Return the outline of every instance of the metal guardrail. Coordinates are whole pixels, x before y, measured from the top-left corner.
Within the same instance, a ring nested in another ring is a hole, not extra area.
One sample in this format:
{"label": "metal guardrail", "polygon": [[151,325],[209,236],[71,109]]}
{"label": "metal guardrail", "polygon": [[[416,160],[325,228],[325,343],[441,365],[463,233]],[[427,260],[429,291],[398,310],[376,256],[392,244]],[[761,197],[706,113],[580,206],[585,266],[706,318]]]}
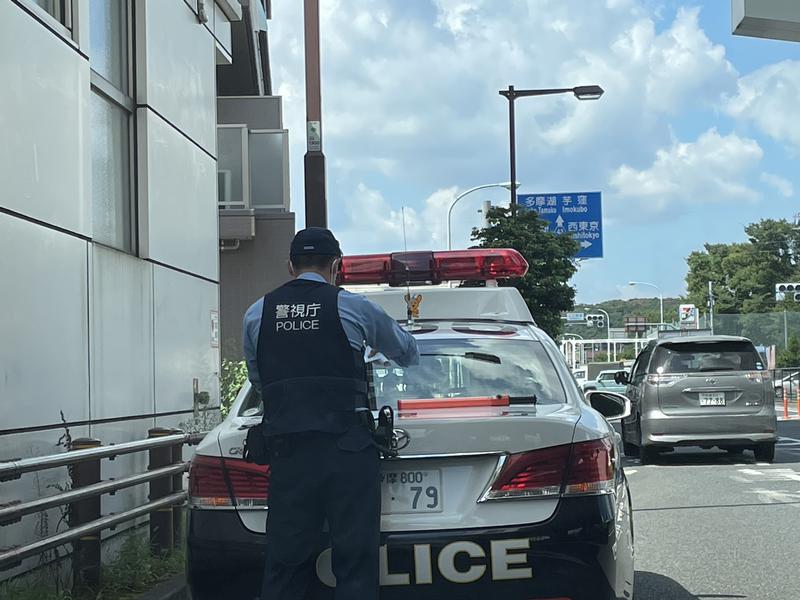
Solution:
{"label": "metal guardrail", "polygon": [[[0,528],[17,522],[24,516],[68,504],[68,530],[23,545],[0,551],[0,572],[17,566],[24,559],[65,544],[72,544],[73,589],[92,587],[100,581],[101,531],[150,514],[150,543],[154,552],[162,552],[175,548],[180,541],[184,507],[187,493],[183,488],[183,475],[190,465],[182,459],[183,446],[198,444],[205,434],[187,434],[177,430],[154,428],[148,431],[148,439],[103,446],[101,441],[93,438],[82,438],[71,441],[68,453],[0,462],[0,483],[15,480],[27,473],[66,466],[70,467],[71,489],[54,495],[0,506]],[[117,514],[101,516],[100,496],[138,485],[149,483],[149,502]],[[118,479],[101,480],[101,459],[144,451],[149,451],[148,472],[132,474]]]}

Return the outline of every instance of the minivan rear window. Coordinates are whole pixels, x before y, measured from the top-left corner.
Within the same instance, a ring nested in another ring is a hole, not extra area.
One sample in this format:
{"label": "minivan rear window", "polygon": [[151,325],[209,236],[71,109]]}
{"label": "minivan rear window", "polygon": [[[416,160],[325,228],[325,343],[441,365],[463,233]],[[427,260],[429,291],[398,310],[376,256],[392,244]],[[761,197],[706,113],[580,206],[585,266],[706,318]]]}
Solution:
{"label": "minivan rear window", "polygon": [[649,369],[649,373],[683,373],[721,371],[741,371],[764,370],[762,360],[752,344],[744,341],[713,341],[711,342],[697,342],[669,343],[658,346]]}

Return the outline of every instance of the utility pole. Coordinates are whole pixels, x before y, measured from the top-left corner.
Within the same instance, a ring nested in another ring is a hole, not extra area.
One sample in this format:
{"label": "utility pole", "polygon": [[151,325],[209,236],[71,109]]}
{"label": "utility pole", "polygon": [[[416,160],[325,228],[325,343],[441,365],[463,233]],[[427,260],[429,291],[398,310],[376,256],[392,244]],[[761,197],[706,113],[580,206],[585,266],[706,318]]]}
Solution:
{"label": "utility pole", "polygon": [[306,226],[327,227],[327,212],[325,170],[325,159],[322,149],[321,86],[320,59],[319,0],[304,0],[305,58],[307,149],[304,160]]}
{"label": "utility pole", "polygon": [[715,299],[713,293],[713,282],[709,280],[708,283],[708,291],[709,299],[708,304],[709,310],[710,328],[713,336],[714,330],[714,313]]}

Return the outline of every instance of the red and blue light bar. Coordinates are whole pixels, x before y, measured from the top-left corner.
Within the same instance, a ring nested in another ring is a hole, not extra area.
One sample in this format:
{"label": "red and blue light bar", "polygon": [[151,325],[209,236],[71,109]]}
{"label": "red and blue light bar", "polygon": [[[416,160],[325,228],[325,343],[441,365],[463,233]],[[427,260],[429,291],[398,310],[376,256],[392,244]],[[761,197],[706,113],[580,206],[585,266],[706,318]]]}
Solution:
{"label": "red and blue light bar", "polygon": [[400,252],[396,253],[349,256],[343,256],[337,283],[341,285],[372,284],[385,284],[396,286],[428,284],[439,284],[446,281],[491,280],[522,277],[528,272],[528,263],[516,249],[506,249],[483,248],[477,249],[433,252],[429,251]]}

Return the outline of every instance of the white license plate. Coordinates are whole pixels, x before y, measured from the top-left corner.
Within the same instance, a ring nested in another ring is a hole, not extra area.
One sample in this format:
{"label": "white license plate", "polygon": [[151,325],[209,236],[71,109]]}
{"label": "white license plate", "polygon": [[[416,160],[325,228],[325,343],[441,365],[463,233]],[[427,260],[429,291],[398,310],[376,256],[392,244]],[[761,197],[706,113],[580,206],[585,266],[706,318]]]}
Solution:
{"label": "white license plate", "polygon": [[442,498],[441,471],[437,469],[426,470],[420,469],[410,469],[406,470],[386,470],[381,472],[382,514],[423,513],[434,513],[442,511]]}
{"label": "white license plate", "polygon": [[699,393],[699,402],[700,406],[726,406],[725,394],[720,392],[718,393]]}

